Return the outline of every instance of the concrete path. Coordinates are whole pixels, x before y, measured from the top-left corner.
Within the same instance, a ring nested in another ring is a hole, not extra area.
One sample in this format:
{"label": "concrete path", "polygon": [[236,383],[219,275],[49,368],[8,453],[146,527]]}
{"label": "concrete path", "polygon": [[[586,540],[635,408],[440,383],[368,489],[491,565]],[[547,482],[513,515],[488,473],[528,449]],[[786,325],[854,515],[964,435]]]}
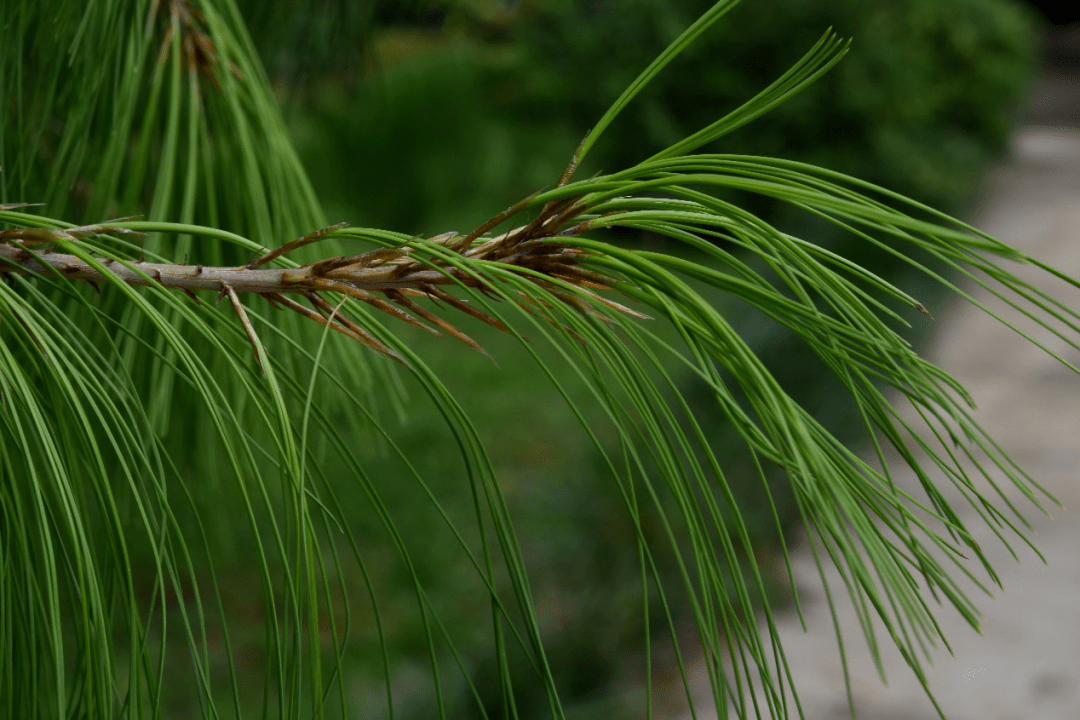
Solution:
{"label": "concrete path", "polygon": [[[1047,560],[1046,566],[1028,549],[1016,544],[1021,562],[1015,562],[968,507],[962,514],[1001,576],[1004,587],[992,600],[973,587],[970,596],[984,614],[982,638],[954,611],[942,609],[937,615],[955,654],[939,651],[928,671],[931,686],[948,720],[1075,720],[1080,717],[1080,377],[975,308],[961,303],[936,311],[934,339],[925,354],[961,381],[972,393],[980,408],[975,417],[1033,477],[1059,498],[1066,510],[1054,509],[1052,520],[1033,511],[1026,513],[1037,529],[1033,540]],[[1010,153],[991,174],[974,225],[1076,277],[1080,277],[1080,129],[1028,126],[1016,133]],[[796,550],[794,561],[809,632],[804,634],[794,613],[781,613],[777,623],[808,720],[837,720],[850,717],[833,626],[812,558],[805,545]],[[881,685],[850,604],[844,597],[838,605],[858,717],[862,720],[928,720],[938,715],[898,653],[890,647],[884,658],[889,687]],[[1014,268],[1018,275],[1034,279],[1073,308],[1080,308],[1080,292],[1061,283],[1051,283],[1045,274]],[[1080,366],[1080,353],[1057,341],[1045,341],[1071,363]],[[844,590],[835,571],[829,580],[835,596]],[[697,680],[701,701],[707,697],[707,685],[700,675]]]}

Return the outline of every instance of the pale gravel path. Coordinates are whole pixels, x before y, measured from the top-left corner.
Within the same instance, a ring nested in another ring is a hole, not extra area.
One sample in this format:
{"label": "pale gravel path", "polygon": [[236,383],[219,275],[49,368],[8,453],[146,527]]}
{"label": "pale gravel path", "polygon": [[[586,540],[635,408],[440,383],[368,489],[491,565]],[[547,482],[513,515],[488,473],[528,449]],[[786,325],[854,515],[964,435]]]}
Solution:
{"label": "pale gravel path", "polygon": [[[966,385],[980,407],[976,418],[1027,471],[1060,499],[1066,510],[1054,509],[1052,520],[1033,511],[1026,514],[1036,527],[1035,543],[1048,561],[1044,566],[1028,548],[1018,547],[1019,564],[995,541],[969,507],[960,512],[992,559],[1005,588],[993,599],[971,592],[983,615],[983,637],[978,636],[955,611],[940,611],[939,619],[956,655],[938,652],[928,672],[931,686],[948,720],[1077,720],[1080,716],[1080,378],[972,306],[960,303],[936,312],[935,332],[926,354]],[[1075,276],[1080,278],[1080,129],[1026,127],[1017,133],[1008,157],[993,171],[973,225]],[[794,553],[795,575],[800,584],[809,632],[804,634],[793,612],[779,613],[778,624],[807,720],[837,720],[850,717],[833,627],[812,559],[804,543]],[[844,598],[838,603],[858,717],[862,720],[927,720],[938,715],[897,652],[887,647],[884,659],[890,686],[883,686],[874,669],[850,604]],[[1019,268],[1019,275],[1035,278],[1073,308],[1080,308],[1080,291]],[[1080,353],[1058,341],[1048,343],[1073,364],[1080,366]],[[704,677],[695,677],[700,708],[709,706]],[[835,571],[830,575],[834,596],[844,593]]]}

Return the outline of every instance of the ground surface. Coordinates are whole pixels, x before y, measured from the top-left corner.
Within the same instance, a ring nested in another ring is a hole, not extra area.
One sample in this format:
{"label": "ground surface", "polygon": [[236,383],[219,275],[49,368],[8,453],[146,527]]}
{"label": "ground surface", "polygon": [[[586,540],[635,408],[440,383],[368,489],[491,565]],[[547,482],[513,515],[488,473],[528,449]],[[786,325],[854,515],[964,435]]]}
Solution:
{"label": "ground surface", "polygon": [[[929,670],[931,688],[948,720],[1074,720],[1080,717],[1080,377],[972,306],[961,302],[936,310],[935,332],[926,354],[970,389],[980,409],[975,417],[1032,476],[1059,499],[1066,509],[1052,508],[1052,518],[1026,511],[1036,530],[1032,539],[1047,560],[1045,566],[1031,550],[1017,544],[1019,563],[996,541],[969,507],[961,512],[994,563],[1004,587],[991,599],[973,589],[971,596],[984,614],[980,638],[956,612],[943,609],[937,615],[954,654],[939,649]],[[1058,73],[1046,79],[1009,151],[988,179],[978,210],[971,219],[975,226],[1076,277],[1080,277],[1080,74]],[[800,584],[809,633],[804,633],[794,612],[780,613],[777,622],[807,720],[837,720],[850,717],[833,626],[812,558],[805,542],[794,552],[795,574]],[[917,680],[894,650],[883,657],[889,685],[884,687],[871,661],[850,603],[840,602],[837,606],[848,658],[855,707],[861,720],[927,720],[938,716]],[[1034,273],[1018,273],[1055,292],[1069,307],[1080,308],[1080,292]],[[1080,353],[1058,341],[1048,343],[1067,360],[1080,367]],[[702,706],[707,707],[707,685],[701,673],[696,676]],[[835,594],[842,594],[842,585],[834,572],[830,577]],[[972,292],[984,301],[987,293]]]}

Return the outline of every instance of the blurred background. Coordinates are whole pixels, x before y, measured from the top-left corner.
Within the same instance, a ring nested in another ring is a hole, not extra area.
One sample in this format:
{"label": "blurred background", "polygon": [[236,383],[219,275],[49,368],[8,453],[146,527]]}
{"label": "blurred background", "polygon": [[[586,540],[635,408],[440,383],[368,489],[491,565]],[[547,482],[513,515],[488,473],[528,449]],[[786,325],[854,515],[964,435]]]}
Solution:
{"label": "blurred background", "polygon": [[[708,0],[373,0],[364,3],[345,0],[246,0],[240,3],[308,171],[332,221],[431,235],[451,230],[467,231],[517,200],[556,180],[581,138],[640,70],[713,3]],[[796,99],[717,143],[708,151],[781,157],[820,164],[882,185],[962,217],[969,212],[983,176],[1021,118],[1049,122],[1076,116],[1077,9],[1011,0],[746,0],[667,68],[607,132],[580,173],[621,170],[689,134],[753,96],[795,62],[829,26],[854,40],[852,51],[836,69]],[[487,441],[516,518],[562,696],[576,718],[640,713],[644,628],[667,634],[656,618],[643,617],[635,535],[596,451],[515,339],[468,326],[501,365],[418,334],[409,337],[462,401]],[[385,495],[403,535],[430,539],[412,549],[418,570],[447,621],[478,628],[471,658],[480,693],[497,666],[484,639],[486,608],[455,593],[455,582],[473,570],[447,550],[428,500],[403,483]],[[857,443],[857,417],[805,348],[732,305],[732,320],[789,391],[844,440]],[[408,576],[394,569],[392,547],[378,560],[384,537],[369,510],[357,502],[354,519],[360,529],[370,522],[372,563],[391,644],[422,674],[427,646]],[[433,409],[418,401],[396,439],[428,478],[451,514],[469,514],[472,499],[462,491],[454,441],[431,432],[440,422]],[[748,196],[737,199],[786,231],[827,246],[870,267],[933,307],[937,291],[886,258],[806,215]],[[763,563],[779,571],[778,534],[750,467],[740,474],[736,456],[730,474]],[[381,698],[377,635],[360,621],[352,649],[362,679],[354,687],[357,698]],[[408,662],[394,683],[399,717],[426,717],[432,709],[423,683],[409,683]],[[523,667],[519,702],[526,718],[548,713],[542,688],[531,703],[527,668]],[[657,673],[677,688],[677,668],[662,642],[652,647]],[[700,414],[719,451],[731,443],[719,415],[702,406]],[[795,509],[781,482],[773,490],[785,533],[796,521]],[[402,470],[373,452],[366,465],[374,477],[393,477]],[[616,242],[683,253],[653,237],[627,234]],[[479,716],[475,705],[462,688],[459,717]],[[693,398],[693,380],[684,377],[684,391]],[[674,689],[670,713],[680,713]],[[375,699],[369,717],[384,712]]]}

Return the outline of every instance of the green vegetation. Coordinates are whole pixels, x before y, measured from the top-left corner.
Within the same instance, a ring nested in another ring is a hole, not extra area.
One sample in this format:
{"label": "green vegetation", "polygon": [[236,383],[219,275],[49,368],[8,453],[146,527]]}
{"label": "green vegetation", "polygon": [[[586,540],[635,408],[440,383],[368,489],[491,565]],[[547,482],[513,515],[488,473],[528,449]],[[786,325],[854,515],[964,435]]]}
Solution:
{"label": "green vegetation", "polygon": [[[1037,488],[976,426],[961,387],[916,355],[900,332],[921,317],[916,299],[889,282],[895,266],[983,277],[1076,347],[1077,316],[1000,267],[1033,260],[934,211],[864,182],[799,162],[751,156],[753,128],[763,122],[762,148],[843,160],[911,147],[874,141],[875,113],[939,136],[961,106],[975,119],[958,158],[984,160],[1005,127],[986,87],[1017,93],[1026,34],[982,18],[941,52],[1000,61],[960,99],[931,92],[904,118],[885,102],[821,111],[807,87],[839,61],[847,45],[830,34],[783,58],[800,36],[748,14],[728,37],[710,26],[734,6],[628,4],[632,12],[583,16],[575,6],[524,5],[513,15],[477,0],[443,16],[408,2],[358,9],[327,1],[339,24],[287,5],[241,10],[229,0],[78,4],[21,0],[0,60],[0,83],[11,98],[0,134],[0,253],[8,282],[0,286],[0,643],[0,713],[8,716],[529,717],[642,712],[665,676],[679,677],[689,634],[726,669],[712,675],[716,706],[785,718],[783,655],[747,617],[771,610],[771,586],[784,578],[783,539],[796,518],[810,525],[920,673],[917,648],[937,633],[912,580],[912,568],[975,624],[972,606],[951,578],[983,553],[934,483],[956,484],[1000,537],[1021,522],[979,494],[950,450],[958,437],[1035,501]],[[944,445],[925,462],[924,499],[907,498],[849,449],[854,429],[914,464],[913,441],[885,391],[914,402]],[[912,4],[896,11],[931,45],[966,3]],[[794,229],[838,228],[877,250],[852,264]],[[738,81],[717,47],[751,49],[755,32],[781,49]],[[794,379],[758,353],[781,338],[804,350],[799,372],[832,376],[831,383]],[[894,169],[921,194],[947,201],[935,174],[970,183],[956,156],[929,174]],[[337,37],[346,57],[381,61],[380,70],[335,77]],[[821,144],[833,113],[849,113],[850,143]],[[554,183],[582,136],[582,171]],[[310,57],[296,38],[315,29],[327,42]],[[272,70],[289,122],[281,117],[258,53]],[[329,228],[318,198],[356,226]],[[605,700],[625,676],[647,690]],[[552,53],[550,28],[581,41]],[[847,409],[824,411],[823,395],[844,394]],[[345,37],[362,28],[374,48],[353,48]],[[745,694],[751,678],[766,689],[757,706]],[[46,200],[42,215],[14,205],[18,200]],[[595,59],[588,83],[567,72]],[[882,15],[882,40],[904,25]],[[795,226],[782,205],[813,219]],[[209,293],[197,281],[228,276]],[[802,22],[824,17],[807,2]],[[955,569],[929,553],[943,547]]]}
{"label": "green vegetation", "polygon": [[[549,182],[564,157],[636,75],[643,57],[653,57],[710,5],[707,0],[582,2],[551,0],[511,3],[479,1],[464,3],[380,3],[381,14],[342,17],[332,45],[284,9],[261,19],[255,32],[261,52],[289,90],[282,95],[298,114],[299,142],[322,198],[381,225],[430,232],[483,220],[490,200],[507,204]],[[1000,151],[1036,65],[1035,24],[1024,6],[1012,0],[908,0],[884,3],[777,0],[745,4],[681,55],[678,70],[658,76],[637,100],[636,110],[613,124],[582,170],[587,174],[629,166],[686,136],[746,101],[787,69],[826,27],[854,40],[854,52],[813,88],[718,141],[710,150],[784,157],[825,166],[889,187],[935,206],[960,207],[970,196],[986,162]],[[350,162],[381,168],[378,177],[348,171]],[[395,189],[404,187],[424,202],[410,205]],[[773,215],[784,211],[759,200],[757,210]],[[288,58],[306,58],[304,72]],[[466,198],[452,190],[463,185],[471,190]],[[786,222],[802,222],[787,211]]]}
{"label": "green vegetation", "polygon": [[[491,212],[553,182],[574,147],[649,58],[710,5],[706,2],[531,3],[406,4],[351,21],[361,45],[348,42],[348,18],[335,30],[352,55],[322,55],[301,23],[263,20],[271,35],[258,46],[288,88],[280,93],[301,154],[331,219],[359,218],[364,223],[432,234],[476,226]],[[1022,6],[1011,2],[747,2],[681,54],[675,67],[656,77],[592,150],[583,174],[631,165],[737,107],[782,73],[830,25],[853,39],[854,52],[809,89],[709,146],[724,151],[799,159],[869,179],[941,207],[963,207],[985,165],[1002,148],[1013,114],[1033,74],[1036,58],[1032,23]],[[607,486],[607,472],[597,452],[568,430],[573,418],[552,403],[542,376],[519,380],[524,353],[511,337],[489,332],[482,343],[508,372],[492,373],[483,359],[444,352],[442,343],[415,333],[441,378],[446,376],[488,442],[524,535],[545,537],[532,562],[535,576],[556,584],[577,576],[578,590],[560,594],[566,609],[553,653],[559,666],[582,654],[573,637],[611,637],[590,656],[600,694],[639,640],[626,629],[641,621],[633,544]],[[846,443],[866,442],[858,407],[801,339],[725,295],[699,288],[726,316],[787,392]],[[945,298],[945,288],[886,252],[790,206],[755,194],[720,191],[776,225],[857,261],[936,309]],[[754,464],[730,460],[727,475],[759,557],[781,558],[773,508],[764,500]],[[739,458],[739,438],[710,402],[701,402],[693,407],[718,457]],[[438,421],[436,409],[411,408],[414,431],[400,439],[407,456],[423,455],[435,441],[423,429]],[[705,261],[704,256],[652,233],[623,232],[614,242]],[[778,476],[770,483],[777,518],[786,534],[799,520],[791,488]],[[693,373],[670,367],[677,386],[692,399],[709,393]],[[910,311],[908,338],[916,343],[932,324]],[[428,475],[435,483],[457,488],[457,472],[442,472],[436,460]],[[300,55],[310,58],[305,75],[282,60]],[[455,450],[449,438],[432,455],[443,458]],[[947,275],[950,271],[925,255],[918,260]],[[528,415],[529,426],[516,426],[512,420]],[[355,167],[378,168],[378,173],[356,173]],[[617,629],[601,624],[613,614]]]}

